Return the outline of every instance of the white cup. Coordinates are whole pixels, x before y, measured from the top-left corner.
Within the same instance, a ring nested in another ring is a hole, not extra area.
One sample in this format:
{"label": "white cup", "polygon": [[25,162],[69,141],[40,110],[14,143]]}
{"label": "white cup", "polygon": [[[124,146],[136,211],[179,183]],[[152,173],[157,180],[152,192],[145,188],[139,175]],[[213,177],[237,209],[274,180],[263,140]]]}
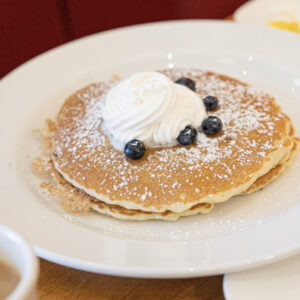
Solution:
{"label": "white cup", "polygon": [[37,278],[38,280],[39,266],[38,261],[28,243],[18,233],[11,229],[6,226],[0,224],[0,260],[2,260],[9,263],[17,269],[20,273],[21,277],[20,281],[17,286],[9,296],[6,300],[37,300],[36,288]]}

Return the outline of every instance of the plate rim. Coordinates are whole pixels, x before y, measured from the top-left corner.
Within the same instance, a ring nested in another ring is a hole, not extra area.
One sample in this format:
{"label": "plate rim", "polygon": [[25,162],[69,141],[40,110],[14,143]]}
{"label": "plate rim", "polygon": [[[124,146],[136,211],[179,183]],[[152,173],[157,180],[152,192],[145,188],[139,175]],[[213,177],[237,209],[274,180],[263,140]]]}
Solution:
{"label": "plate rim", "polygon": [[[160,278],[175,278],[192,277],[208,275],[219,274],[229,271],[235,271],[245,269],[245,264],[248,268],[268,263],[292,255],[300,249],[300,244],[298,242],[297,249],[290,249],[284,252],[277,253],[274,257],[268,260],[264,259],[260,259],[259,261],[252,261],[250,265],[247,261],[234,263],[227,265],[223,265],[218,272],[215,268],[209,268],[205,269],[201,268],[182,270],[182,267],[177,270],[172,269],[168,270],[159,270],[148,268],[145,272],[145,267],[135,268],[127,268],[125,272],[122,267],[118,267],[96,264],[89,262],[87,266],[85,261],[75,259],[56,253],[54,253],[46,249],[43,249],[36,245],[34,247],[36,252],[39,256],[52,261],[75,268],[76,268],[93,272],[133,277]],[[226,21],[202,20],[182,20],[168,21],[143,24],[114,29],[98,33],[75,40],[52,49],[30,60],[9,73],[0,80],[0,93],[1,91],[1,87],[5,82],[10,80],[19,72],[36,61],[54,52],[61,51],[65,48],[92,38],[96,38],[102,35],[123,31],[139,29],[145,27],[158,26],[168,24],[181,24],[185,25],[186,23],[217,24],[232,24],[229,26],[238,26],[242,28],[252,28],[251,26],[239,25]],[[56,257],[55,261],[50,258]],[[138,241],[142,243],[145,241]],[[262,29],[256,29],[257,31]],[[64,263],[66,260],[68,263]]]}

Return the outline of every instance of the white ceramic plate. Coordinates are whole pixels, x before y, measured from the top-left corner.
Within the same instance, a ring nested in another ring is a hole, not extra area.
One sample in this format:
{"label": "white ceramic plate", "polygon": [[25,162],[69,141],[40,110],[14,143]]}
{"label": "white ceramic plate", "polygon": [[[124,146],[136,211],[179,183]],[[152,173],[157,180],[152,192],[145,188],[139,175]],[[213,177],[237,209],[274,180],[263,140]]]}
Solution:
{"label": "white ceramic plate", "polygon": [[244,269],[267,263],[292,254],[300,249],[300,187],[299,183],[300,167],[300,156],[282,176],[264,190],[249,197],[237,197],[226,203],[217,205],[210,215],[183,218],[174,224],[160,221],[136,222],[126,222],[99,215],[76,216],[65,213],[57,200],[49,199],[38,188],[39,178],[32,173],[30,166],[31,159],[36,155],[39,141],[33,130],[42,127],[45,117],[53,117],[66,97],[75,90],[91,82],[108,79],[115,73],[126,75],[134,72],[159,68],[186,67],[202,68],[224,73],[263,88],[276,96],[283,108],[293,119],[298,135],[300,135],[300,61],[299,56],[300,40],[293,35],[272,30],[261,30],[228,22],[204,21],[177,21],[136,26],[97,34],[68,44],[41,55],[22,66],[4,78],[0,84],[0,135],[1,139],[0,156],[0,219],[27,234],[39,256],[64,265],[95,272],[141,277],[187,277],[216,274]]}
{"label": "white ceramic plate", "polygon": [[266,300],[299,299],[300,291],[300,256],[295,256],[297,257],[290,258],[283,261],[272,264],[268,266],[261,267],[248,271],[229,274],[224,277],[223,288],[226,300],[241,300],[239,299],[248,300]]}
{"label": "white ceramic plate", "polygon": [[235,11],[233,16],[235,21],[243,24],[252,25],[262,26],[267,27],[270,20],[274,18],[277,20],[286,21],[291,21],[291,18],[295,19],[298,22],[300,22],[300,0],[252,0],[247,2],[241,6]]}

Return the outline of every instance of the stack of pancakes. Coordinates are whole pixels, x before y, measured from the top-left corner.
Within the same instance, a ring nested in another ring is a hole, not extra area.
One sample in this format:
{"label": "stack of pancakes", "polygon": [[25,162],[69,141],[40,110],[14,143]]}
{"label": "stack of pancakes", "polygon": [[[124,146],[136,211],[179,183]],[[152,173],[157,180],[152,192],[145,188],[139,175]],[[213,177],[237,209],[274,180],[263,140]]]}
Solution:
{"label": "stack of pancakes", "polygon": [[95,211],[121,219],[140,220],[154,219],[175,220],[182,216],[193,215],[199,213],[208,213],[216,203],[223,202],[235,195],[248,194],[261,189],[277,177],[290,162],[297,151],[299,139],[295,137],[291,120],[283,113],[273,97],[246,84],[226,76],[199,70],[172,69],[160,71],[174,81],[182,77],[188,77],[196,82],[196,91],[201,99],[209,95],[217,97],[220,103],[217,109],[208,114],[217,116],[223,121],[223,129],[215,136],[207,136],[200,131],[195,144],[188,146],[179,145],[167,148],[155,148],[147,149],[145,156],[138,161],[130,160],[121,152],[112,147],[109,140],[101,130],[103,102],[106,94],[116,81],[92,84],[76,92],[65,101],[58,114],[55,121],[48,120],[42,134],[44,138],[44,149],[43,156],[33,161],[34,170],[51,175],[52,181],[44,182],[41,186],[47,188],[53,196],[62,198],[65,209],[71,211],[87,211],[91,208]]}

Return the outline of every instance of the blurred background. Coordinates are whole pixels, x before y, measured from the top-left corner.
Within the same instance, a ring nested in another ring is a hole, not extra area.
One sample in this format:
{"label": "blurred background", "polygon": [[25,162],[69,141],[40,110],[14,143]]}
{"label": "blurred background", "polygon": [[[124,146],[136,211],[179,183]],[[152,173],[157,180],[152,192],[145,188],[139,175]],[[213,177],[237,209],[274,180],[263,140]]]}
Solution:
{"label": "blurred background", "polygon": [[[248,0],[0,0],[0,78],[21,64],[33,57],[52,48],[72,40],[94,33],[123,26],[166,20],[191,19],[222,19],[232,14],[236,8]],[[197,38],[197,32],[194,37]]]}

